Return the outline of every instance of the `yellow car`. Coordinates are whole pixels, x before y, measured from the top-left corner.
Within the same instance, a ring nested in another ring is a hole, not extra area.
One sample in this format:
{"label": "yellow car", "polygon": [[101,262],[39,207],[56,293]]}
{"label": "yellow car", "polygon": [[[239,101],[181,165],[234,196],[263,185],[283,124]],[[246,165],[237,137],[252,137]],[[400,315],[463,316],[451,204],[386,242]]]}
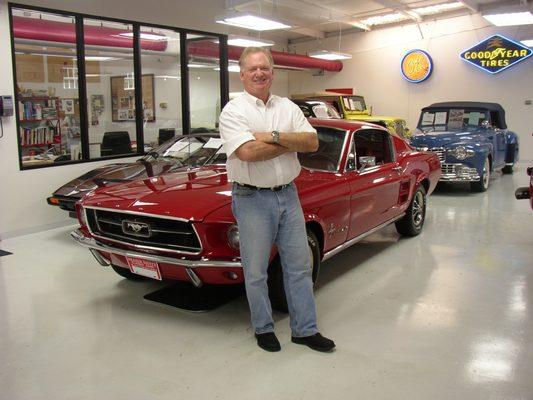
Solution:
{"label": "yellow car", "polygon": [[371,122],[387,128],[392,133],[403,138],[408,138],[412,135],[408,127],[405,120],[397,117],[383,116],[372,115],[371,110],[368,110],[363,96],[355,95],[340,94],[329,92],[316,92],[318,93],[299,94],[293,95],[291,99],[298,100],[321,100],[333,105],[344,119]]}

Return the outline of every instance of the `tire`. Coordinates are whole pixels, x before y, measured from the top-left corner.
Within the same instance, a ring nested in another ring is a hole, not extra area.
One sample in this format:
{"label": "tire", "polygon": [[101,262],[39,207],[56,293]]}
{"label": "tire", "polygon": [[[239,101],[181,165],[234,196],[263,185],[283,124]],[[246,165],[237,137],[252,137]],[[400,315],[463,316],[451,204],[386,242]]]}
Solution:
{"label": "tire", "polygon": [[404,236],[417,236],[422,230],[425,221],[426,211],[426,191],[423,186],[419,186],[416,190],[414,195],[404,217],[397,221],[396,220],[395,226],[398,233]]}
{"label": "tire", "polygon": [[143,276],[132,273],[129,269],[120,267],[113,265],[111,265],[112,269],[119,275],[129,280],[136,281],[141,281],[147,279]]}
{"label": "tire", "polygon": [[[288,306],[284,287],[282,265],[278,254],[271,264],[268,271],[268,278],[267,282],[272,309],[286,313],[288,312]],[[320,254],[319,243],[314,233],[310,231],[307,231],[307,240],[313,269],[312,273],[313,285],[317,280],[321,263]]]}
{"label": "tire", "polygon": [[488,188],[490,184],[490,164],[489,159],[490,158],[486,157],[484,162],[482,175],[479,181],[473,182],[471,182],[471,189],[476,192],[485,192]]}
{"label": "tire", "polygon": [[514,164],[512,165],[507,165],[502,168],[502,173],[505,174],[512,174],[513,172],[513,170]]}

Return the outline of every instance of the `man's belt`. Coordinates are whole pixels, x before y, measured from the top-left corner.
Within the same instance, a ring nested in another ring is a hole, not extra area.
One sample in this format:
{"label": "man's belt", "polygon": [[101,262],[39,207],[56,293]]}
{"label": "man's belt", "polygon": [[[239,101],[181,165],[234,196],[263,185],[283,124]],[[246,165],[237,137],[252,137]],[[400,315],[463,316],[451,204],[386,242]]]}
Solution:
{"label": "man's belt", "polygon": [[233,182],[238,186],[243,187],[255,190],[264,190],[279,191],[290,186],[292,182],[282,185],[271,187],[259,187],[247,184],[237,183],[239,182]]}

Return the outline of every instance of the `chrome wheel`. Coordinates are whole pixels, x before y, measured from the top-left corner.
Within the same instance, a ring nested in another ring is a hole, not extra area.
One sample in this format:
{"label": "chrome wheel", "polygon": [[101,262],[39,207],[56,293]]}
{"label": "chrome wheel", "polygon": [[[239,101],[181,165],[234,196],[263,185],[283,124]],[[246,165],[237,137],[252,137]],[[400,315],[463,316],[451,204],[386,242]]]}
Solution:
{"label": "chrome wheel", "polygon": [[483,187],[485,190],[488,189],[489,185],[490,175],[490,168],[489,159],[487,158],[486,157],[485,162],[483,168],[483,172],[482,183]]}
{"label": "chrome wheel", "polygon": [[413,200],[412,209],[412,222],[415,227],[419,227],[423,223],[425,214],[425,199],[423,194],[421,191],[417,191]]}

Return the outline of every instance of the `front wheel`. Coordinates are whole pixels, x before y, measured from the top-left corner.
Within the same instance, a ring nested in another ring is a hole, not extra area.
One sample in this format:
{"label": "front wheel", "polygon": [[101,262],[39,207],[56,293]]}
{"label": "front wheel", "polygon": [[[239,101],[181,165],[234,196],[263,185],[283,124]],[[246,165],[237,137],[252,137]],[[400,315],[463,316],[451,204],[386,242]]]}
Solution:
{"label": "front wheel", "polygon": [[426,191],[423,186],[419,186],[416,191],[406,212],[406,215],[395,223],[396,229],[399,234],[406,236],[417,236],[422,230],[425,219],[426,211]]}
{"label": "front wheel", "polygon": [[482,174],[479,181],[473,182],[471,182],[471,188],[473,191],[480,192],[484,192],[488,189],[490,182],[490,164],[489,159],[490,158],[486,157],[484,162]]}
{"label": "front wheel", "polygon": [[[269,296],[272,308],[275,310],[283,312],[288,312],[288,306],[284,286],[282,265],[278,254],[269,267],[267,285],[268,283]],[[310,255],[312,271],[312,276],[313,284],[315,283],[318,277],[321,262],[320,257],[320,252],[319,243],[314,233],[310,231],[307,231],[307,242]]]}

